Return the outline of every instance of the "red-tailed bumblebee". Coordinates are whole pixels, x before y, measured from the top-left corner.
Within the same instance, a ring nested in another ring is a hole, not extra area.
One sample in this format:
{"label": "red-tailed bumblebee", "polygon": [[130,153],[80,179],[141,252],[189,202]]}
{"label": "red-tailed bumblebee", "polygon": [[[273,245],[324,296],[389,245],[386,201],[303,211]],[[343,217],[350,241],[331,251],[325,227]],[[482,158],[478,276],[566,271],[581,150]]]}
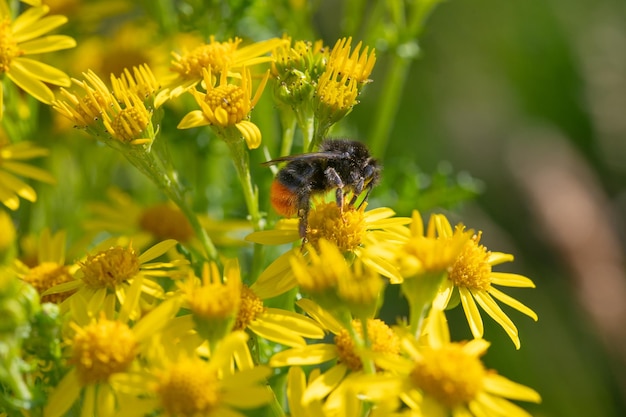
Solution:
{"label": "red-tailed bumblebee", "polygon": [[361,194],[366,192],[361,204],[366,201],[372,188],[379,182],[381,167],[375,159],[371,157],[368,148],[362,143],[357,141],[345,139],[326,139],[321,143],[319,151],[310,153],[281,157],[264,163],[263,165],[272,165],[282,162],[288,162],[285,166],[279,170],[272,184],[270,197],[271,203],[277,213],[287,217],[291,217],[297,214],[300,220],[299,227],[300,236],[304,238],[306,234],[308,213],[310,209],[310,200],[313,195],[322,194],[335,189],[337,205],[342,208],[344,200],[344,193],[353,192],[349,205],[354,205]]}

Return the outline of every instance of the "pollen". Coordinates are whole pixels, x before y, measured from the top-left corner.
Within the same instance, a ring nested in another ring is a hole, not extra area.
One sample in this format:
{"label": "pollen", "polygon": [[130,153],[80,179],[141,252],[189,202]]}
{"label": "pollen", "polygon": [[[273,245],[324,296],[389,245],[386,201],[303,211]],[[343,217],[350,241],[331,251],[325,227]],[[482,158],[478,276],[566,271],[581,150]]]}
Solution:
{"label": "pollen", "polygon": [[167,415],[186,417],[206,416],[220,404],[220,386],[217,372],[199,359],[184,359],[171,364],[170,368],[161,374],[156,389],[157,394]]}
{"label": "pollen", "polygon": [[241,302],[235,326],[233,330],[244,330],[256,317],[264,312],[266,308],[264,307],[263,302],[251,289],[244,285],[242,285],[241,298]]}
{"label": "pollen", "polygon": [[220,70],[223,68],[230,67],[233,60],[233,56],[242,40],[238,38],[224,42],[215,42],[214,37],[211,37],[210,43],[199,46],[183,56],[175,55],[176,60],[172,64],[172,70],[184,76],[198,76],[202,77],[203,72],[203,68],[210,68],[214,70]]}
{"label": "pollen", "polygon": [[192,228],[189,222],[182,212],[178,209],[169,204],[158,204],[150,207],[143,211],[139,219],[140,228],[150,233],[158,240],[174,239],[183,243],[187,242],[193,237],[194,233]]}
{"label": "pollen", "polygon": [[481,290],[487,290],[490,288],[492,268],[488,261],[490,253],[485,246],[479,244],[482,233],[475,235],[468,241],[452,266],[448,275],[453,282],[455,286]]}
{"label": "pollen", "polygon": [[140,262],[136,253],[132,247],[125,248],[121,247],[114,247],[93,255],[88,256],[85,262],[81,263],[80,268],[83,273],[83,279],[87,285],[96,288],[101,288],[105,287],[113,289],[122,283],[132,278],[139,273]]}
{"label": "pollen", "polygon": [[466,404],[473,400],[483,387],[486,371],[481,361],[477,357],[464,352],[462,344],[454,343],[438,349],[429,349],[422,352],[422,358],[418,360],[410,374],[410,380],[418,387],[441,403],[451,408],[462,404]]}
{"label": "pollen", "polygon": [[225,84],[214,88],[208,91],[205,97],[205,102],[213,112],[216,120],[220,126],[224,127],[237,124],[246,117],[250,110],[247,104],[247,95],[241,87],[230,84]]}
{"label": "pollen", "polygon": [[[367,328],[369,348],[374,352],[382,354],[398,355],[400,350],[400,342],[397,336],[389,326],[379,319],[369,319],[367,323]],[[355,348],[355,345],[347,330],[343,329],[335,336],[334,340],[338,353],[338,358],[339,362],[344,364],[353,371],[357,371],[361,370],[363,366],[359,355]],[[363,338],[361,323],[359,320],[353,320],[352,325],[358,335]]]}
{"label": "pollen", "polygon": [[136,355],[138,344],[132,331],[126,324],[102,318],[98,321],[90,324],[83,328],[76,325],[71,326],[77,331],[72,342],[73,349],[71,362],[75,364],[80,381],[84,384],[96,383],[105,381],[113,374],[127,370]]}
{"label": "pollen", "polygon": [[316,247],[320,239],[325,239],[336,244],[341,252],[347,252],[354,251],[363,241],[366,230],[366,224],[364,220],[364,214],[365,204],[358,209],[353,206],[346,206],[345,204],[341,210],[334,201],[329,203],[319,203],[310,212],[308,217],[306,237],[307,241]]}
{"label": "pollen", "polygon": [[0,23],[0,72],[5,73],[9,71],[13,59],[20,56],[24,53],[19,47],[13,36],[13,33],[10,20],[5,18]]}
{"label": "pollen", "polygon": [[[68,267],[54,262],[44,262],[32,268],[22,279],[31,285],[41,294],[52,287],[72,280],[73,279]],[[47,295],[41,298],[41,302],[53,302],[51,303],[59,304],[73,293],[73,291]]]}

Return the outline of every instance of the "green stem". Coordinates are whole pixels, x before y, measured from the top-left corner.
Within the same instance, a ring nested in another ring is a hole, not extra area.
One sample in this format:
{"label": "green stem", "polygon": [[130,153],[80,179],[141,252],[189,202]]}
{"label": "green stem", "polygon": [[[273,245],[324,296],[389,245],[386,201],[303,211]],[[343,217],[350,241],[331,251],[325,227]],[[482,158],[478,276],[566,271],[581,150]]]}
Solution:
{"label": "green stem", "polygon": [[284,108],[279,112],[283,131],[281,143],[279,156],[283,156],[290,155],[291,153],[297,120],[293,111],[291,108]]}
{"label": "green stem", "polygon": [[410,68],[410,60],[395,54],[391,57],[390,66],[385,78],[382,89],[382,96],[380,100],[377,115],[374,119],[374,124],[370,138],[370,147],[372,154],[379,158],[383,158],[391,133],[393,125],[400,103],[401,97],[404,91],[404,87]]}
{"label": "green stem", "polygon": [[175,203],[187,218],[201,243],[208,259],[219,263],[218,253],[216,248],[205,230],[200,223],[196,214],[191,208],[184,197],[184,193],[177,179],[177,174],[162,159],[158,158],[156,153],[139,147],[136,149],[122,149],[123,145],[119,145],[116,143],[108,143],[114,148],[121,151],[126,158],[137,168],[153,181],[162,192]]}
{"label": "green stem", "polygon": [[401,287],[410,307],[410,331],[417,339],[421,334],[424,322],[429,312],[433,301],[441,284],[446,277],[445,271],[443,272],[427,272],[404,280]]}

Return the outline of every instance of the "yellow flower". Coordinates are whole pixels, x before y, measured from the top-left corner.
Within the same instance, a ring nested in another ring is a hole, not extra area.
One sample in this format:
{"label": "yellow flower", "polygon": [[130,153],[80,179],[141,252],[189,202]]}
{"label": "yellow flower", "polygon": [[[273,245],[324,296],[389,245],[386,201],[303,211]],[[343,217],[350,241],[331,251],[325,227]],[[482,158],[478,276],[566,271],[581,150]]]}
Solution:
{"label": "yellow flower", "polygon": [[[214,74],[236,70],[271,61],[272,57],[264,55],[283,44],[285,40],[277,38],[273,38],[248,45],[240,48],[241,38],[231,39],[225,42],[219,42],[211,35],[209,42],[195,47],[191,50],[180,54],[173,52],[173,59],[171,69],[174,76],[167,83],[167,87],[159,95],[157,99],[157,106],[169,99],[179,96],[206,78],[204,71]],[[207,87],[214,82],[206,82]]]}
{"label": "yellow flower", "polygon": [[[266,366],[255,366],[248,352],[246,344],[247,336],[244,332],[233,332],[224,338],[211,355],[209,360],[175,351],[170,355],[163,349],[150,357],[144,371],[116,376],[113,381],[128,394],[120,404],[120,415],[126,417],[138,417],[154,414],[176,417],[195,417],[199,416],[212,417],[246,417],[239,409],[245,410],[260,407],[270,402],[274,394],[265,384],[272,371]],[[152,345],[160,350],[167,341],[162,340]],[[236,358],[236,369],[232,365],[232,357]]]}
{"label": "yellow flower", "polygon": [[[49,228],[45,228],[42,232],[38,243],[37,264],[29,267],[19,261],[16,261],[16,269],[20,278],[31,285],[37,290],[39,294],[42,294],[52,287],[61,284],[69,282],[74,280],[73,275],[78,268],[78,264],[68,265],[65,264],[66,238],[66,234],[63,230],[51,235]],[[72,294],[69,292],[42,296],[41,302],[51,302],[59,304]]]}
{"label": "yellow flower", "polygon": [[[152,261],[164,254],[178,243],[174,240],[166,240],[157,244],[140,254],[135,251],[130,244],[126,247],[122,246],[110,246],[88,257],[79,263],[80,267],[72,281],[57,285],[45,291],[43,295],[48,295],[62,293],[69,291],[77,291],[62,304],[69,304],[73,318],[91,316],[104,308],[115,308],[115,299],[120,303],[120,319],[128,317],[135,319],[140,316],[140,298],[150,302],[156,299],[162,299],[164,295],[163,289],[154,279],[165,277],[176,278],[183,274],[180,267],[187,263],[182,260],[168,262]],[[81,305],[78,301],[85,301],[87,305]]]}
{"label": "yellow flower", "polygon": [[[376,319],[367,319],[367,340],[362,340],[364,336],[361,322],[357,319],[348,324],[352,327],[351,334],[344,328],[327,312],[311,301],[306,299],[301,299],[297,304],[334,334],[334,343],[318,343],[286,350],[273,355],[269,363],[272,367],[318,365],[333,360],[337,362],[306,388],[301,395],[301,403],[305,405],[324,398],[334,390],[351,374],[362,375],[364,366],[361,357],[365,352],[363,346],[367,346],[368,356],[373,352],[386,357],[399,355],[400,349],[399,340],[393,331],[383,321]],[[360,338],[360,349],[355,342],[354,337]]]}
{"label": "yellow flower", "polygon": [[201,109],[193,111],[184,116],[178,126],[179,129],[184,129],[202,126],[210,125],[219,130],[235,126],[246,141],[249,149],[255,149],[261,144],[261,133],[258,127],[248,120],[250,112],[259,99],[268,79],[269,73],[266,73],[252,98],[252,78],[248,69],[244,68],[242,72],[239,85],[229,83],[225,71],[221,73],[220,81],[218,86],[213,85],[210,71],[204,73],[204,79],[207,90],[206,95],[193,89],[192,93]]}
{"label": "yellow flower", "polygon": [[67,338],[71,348],[71,356],[69,362],[73,366],[50,394],[44,409],[44,415],[48,417],[62,417],[82,395],[82,409],[92,410],[94,415],[112,415],[120,401],[116,379],[124,380],[134,376],[133,365],[148,346],[148,340],[156,334],[174,317],[179,307],[175,300],[167,300],[130,327],[123,319],[111,320],[104,313],[97,319],[70,323],[74,333]]}
{"label": "yellow flower", "polygon": [[145,145],[148,150],[155,137],[155,132],[152,123],[152,113],[151,103],[158,88],[158,83],[147,65],[133,68],[133,74],[128,70],[118,77],[111,76],[113,91],[91,70],[83,74],[86,81],[72,80],[83,92],[79,96],[61,88],[61,93],[66,100],[54,100],[53,108],[72,121],[76,127],[85,129],[93,135],[113,146],[118,144]]}
{"label": "yellow flower", "polygon": [[[90,217],[82,224],[86,230],[95,234],[105,231],[116,236],[128,236],[136,248],[143,249],[157,241],[169,239],[174,239],[191,249],[202,252],[201,244],[194,232],[191,225],[180,209],[171,202],[166,202],[150,204],[142,204],[134,200],[132,196],[115,187],[106,190],[106,201],[89,203],[87,207]],[[207,232],[214,243],[219,246],[232,246],[245,244],[243,236],[251,230],[249,222],[241,220],[216,220],[206,216],[199,216],[199,221]]]}
{"label": "yellow flower", "polygon": [[36,180],[48,183],[55,183],[54,178],[48,173],[39,168],[28,165],[21,161],[48,155],[48,150],[35,145],[30,142],[24,141],[13,144],[5,143],[0,143],[0,201],[8,208],[16,211],[19,207],[19,196],[31,202],[35,202],[37,198],[35,190],[16,176],[17,175]]}
{"label": "yellow flower", "polygon": [[[540,402],[540,395],[530,388],[511,381],[493,371],[487,370],[480,359],[490,345],[484,339],[475,339],[466,343],[450,343],[447,325],[445,331],[432,331],[419,342],[406,333],[402,340],[402,347],[407,357],[387,357],[374,359],[377,365],[395,374],[396,378],[389,378],[389,384],[396,387],[396,393],[409,408],[424,415],[451,415],[455,417],[468,416],[484,417],[497,416],[530,417],[528,413],[508,400]],[[429,317],[434,322],[446,321],[436,315],[443,316],[443,312],[436,310]]]}
{"label": "yellow flower", "polygon": [[203,269],[202,285],[198,285],[197,281],[191,277],[186,283],[181,285],[185,295],[186,304],[192,312],[197,331],[203,337],[211,342],[217,340],[229,331],[247,330],[265,339],[288,346],[303,346],[307,343],[304,338],[320,339],[324,337],[324,332],[314,321],[300,314],[282,309],[265,307],[262,299],[257,296],[251,289],[241,283],[239,266],[236,260],[225,262],[223,280],[216,265]]}
{"label": "yellow flower", "polygon": [[[448,279],[444,281],[434,302],[440,310],[451,304],[452,296],[459,297],[474,338],[483,338],[483,324],[478,305],[502,327],[519,350],[520,342],[516,326],[497,304],[495,299],[521,312],[536,321],[538,318],[535,312],[523,304],[494,287],[493,285],[534,288],[534,283],[527,277],[517,274],[491,271],[493,266],[513,260],[513,255],[497,252],[488,251],[486,247],[480,244],[482,233],[480,232],[467,241],[448,271]],[[451,232],[450,224],[445,221],[441,222],[438,227],[442,235],[449,236]]]}
{"label": "yellow flower", "polygon": [[[51,84],[61,86],[70,86],[69,77],[63,72],[51,66],[25,56],[51,52],[74,47],[76,43],[73,38],[63,35],[55,35],[41,36],[66,23],[67,18],[59,15],[45,16],[49,12],[49,7],[45,5],[29,8],[13,20],[5,14],[0,15],[0,74],[5,75],[19,87],[38,100],[49,105],[54,100],[54,94],[46,84]],[[1,99],[3,95],[2,86],[0,86],[0,119],[4,108]],[[2,0],[3,6],[0,10],[7,11],[6,2]]]}
{"label": "yellow flower", "polygon": [[[400,282],[401,278],[396,267],[392,262],[388,252],[381,252],[376,248],[383,242],[389,250],[401,241],[406,240],[404,226],[411,220],[403,217],[394,217],[395,213],[391,209],[383,207],[366,211],[367,203],[363,203],[359,208],[345,204],[341,210],[334,201],[328,202],[316,200],[309,213],[307,233],[307,238],[313,247],[322,239],[332,242],[347,256],[360,258],[364,265],[395,282]],[[299,249],[292,249],[279,257],[261,274],[253,286],[256,292],[264,297],[276,296],[294,287],[297,283],[291,269],[290,259]],[[284,219],[277,222],[274,230],[255,232],[245,237],[248,241],[261,244],[274,245],[300,241],[298,219]]]}

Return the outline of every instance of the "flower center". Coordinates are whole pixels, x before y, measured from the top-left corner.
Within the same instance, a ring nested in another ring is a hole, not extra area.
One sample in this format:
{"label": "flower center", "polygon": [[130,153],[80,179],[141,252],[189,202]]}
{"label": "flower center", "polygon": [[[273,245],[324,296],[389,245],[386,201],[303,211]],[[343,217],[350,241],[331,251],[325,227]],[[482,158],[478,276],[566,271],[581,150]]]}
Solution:
{"label": "flower center", "polygon": [[246,95],[243,89],[238,86],[230,84],[226,84],[214,88],[207,92],[205,97],[205,101],[214,113],[215,118],[222,127],[236,124],[243,120],[249,112],[250,108],[245,99]]}
{"label": "flower center", "polygon": [[488,261],[490,253],[485,246],[479,244],[481,235],[480,233],[469,240],[466,244],[449,271],[449,277],[457,287],[465,287],[473,289],[486,290],[490,289],[490,278],[492,270]]}
{"label": "flower center", "polygon": [[233,330],[242,330],[246,328],[250,322],[252,322],[256,317],[264,312],[265,308],[261,299],[250,289],[246,285],[242,285],[241,298],[241,302],[235,326]]}
{"label": "flower center", "polygon": [[193,417],[203,415],[207,415],[220,403],[220,386],[216,371],[206,365],[206,363],[198,359],[187,359],[174,362],[167,371],[160,375],[156,391],[167,414],[171,416]]}
{"label": "flower center", "polygon": [[179,58],[179,60],[172,63],[172,70],[179,73],[184,76],[192,75],[202,77],[202,72],[203,68],[215,70],[220,70],[229,66],[233,59],[233,55],[242,39],[237,39],[226,42],[215,42],[211,38],[211,43],[199,46],[189,53]]}
{"label": "flower center", "polygon": [[357,83],[356,79],[345,76],[341,76],[334,70],[330,71],[326,71],[320,78],[317,90],[316,92],[320,102],[332,109],[337,111],[349,109],[357,103],[356,98],[358,94]]}
{"label": "flower center", "polygon": [[[396,334],[382,320],[376,319],[370,319],[367,323],[368,338],[370,342],[370,349],[375,352],[380,353],[398,355],[400,348],[400,343]],[[338,353],[339,362],[346,364],[351,371],[358,371],[362,369],[362,363],[360,357],[356,351],[353,339],[349,335],[347,330],[344,329],[335,336],[334,340]],[[361,324],[359,320],[354,320],[352,324],[356,332],[363,338]]]}
{"label": "flower center", "polygon": [[308,242],[317,247],[319,239],[325,239],[335,243],[341,252],[347,252],[355,250],[362,243],[366,229],[366,225],[364,219],[364,204],[359,210],[352,206],[343,205],[343,210],[338,207],[335,201],[328,203],[319,203],[309,212],[306,237]]}
{"label": "flower center", "polygon": [[454,343],[439,349],[424,350],[422,357],[416,364],[410,375],[411,381],[425,392],[433,397],[441,403],[451,408],[461,404],[466,404],[476,397],[483,387],[483,382],[486,375],[486,371],[481,361],[475,356],[470,355],[464,351],[462,344]]}
{"label": "flower center", "polygon": [[147,128],[150,121],[150,115],[142,103],[134,103],[133,107],[127,107],[116,114],[111,125],[113,132],[110,133],[118,139],[124,142],[129,142],[140,137],[141,133]]}
{"label": "flower center", "polygon": [[[22,279],[32,285],[38,292],[40,294],[52,287],[73,280],[72,276],[66,266],[58,264],[54,262],[43,262],[30,270]],[[74,291],[47,295],[41,298],[41,302],[50,302],[58,304],[71,295]]]}
{"label": "flower center", "polygon": [[174,239],[180,242],[188,242],[193,236],[194,232],[189,222],[182,212],[168,204],[159,204],[147,208],[141,215],[139,222],[142,229],[149,232],[159,240]]}
{"label": "flower center", "polygon": [[113,289],[121,283],[134,277],[139,271],[140,262],[133,248],[114,247],[109,249],[87,257],[87,260],[80,265],[84,275],[83,279],[88,286],[98,288],[107,287]]}
{"label": "flower center", "polygon": [[92,91],[81,99],[76,106],[76,114],[77,116],[74,121],[81,124],[79,127],[86,127],[92,124],[101,116],[103,109],[108,106],[108,102],[99,91]]}
{"label": "flower center", "polygon": [[98,322],[90,324],[83,328],[73,325],[77,333],[73,340],[72,362],[76,365],[79,378],[83,384],[106,381],[112,374],[125,371],[130,365],[136,355],[137,344],[134,334],[126,324],[101,318]]}
{"label": "flower center", "polygon": [[237,312],[240,302],[240,286],[238,282],[229,280],[226,284],[219,282],[205,282],[203,286],[194,288],[193,292],[188,292],[187,295],[190,308],[195,316],[207,320],[212,320],[216,319],[223,320],[233,316]]}
{"label": "flower center", "polygon": [[3,19],[0,23],[0,72],[5,73],[9,71],[13,59],[19,56],[23,55],[23,51],[19,48],[17,43],[14,39],[10,19]]}

